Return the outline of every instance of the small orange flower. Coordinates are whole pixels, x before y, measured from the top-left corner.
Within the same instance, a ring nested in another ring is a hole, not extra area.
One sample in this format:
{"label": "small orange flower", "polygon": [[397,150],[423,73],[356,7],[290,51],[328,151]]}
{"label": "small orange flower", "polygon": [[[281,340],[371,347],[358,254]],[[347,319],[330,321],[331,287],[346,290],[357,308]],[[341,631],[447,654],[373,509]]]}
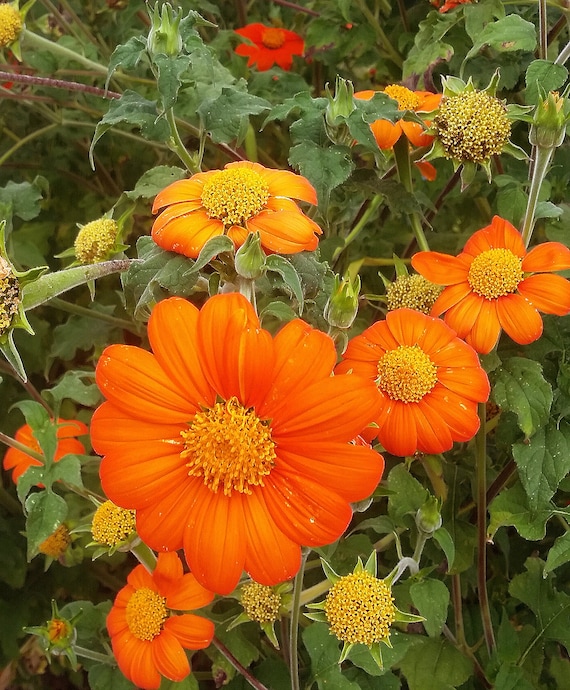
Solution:
{"label": "small orange flower", "polygon": [[[85,454],[85,446],[74,437],[85,435],[89,432],[86,425],[76,420],[58,419],[57,439],[59,440],[53,461],[58,461],[67,454]],[[3,464],[5,470],[13,469],[12,478],[15,484],[22,474],[31,466],[41,466],[41,462],[22,451],[9,447],[4,457]],[[14,439],[33,450],[41,455],[42,451],[29,425],[25,423],[15,434]]]}
{"label": "small orange flower", "polygon": [[240,294],[216,294],[199,310],[186,300],[176,297],[161,301],[153,310],[147,329],[153,354],[134,346],[112,345],[103,352],[96,369],[96,381],[108,400],[94,413],[91,430],[94,447],[103,456],[100,473],[105,493],[116,504],[136,511],[137,531],[146,544],[158,550],[185,550],[186,561],[199,582],[212,591],[228,595],[235,587],[244,569],[259,583],[271,586],[292,578],[300,567],[301,545],[319,546],[331,543],[342,535],[353,516],[350,503],[368,498],[383,474],[383,458],[374,451],[348,443],[374,419],[380,405],[374,384],[358,376],[330,376],[337,358],[332,338],[297,319],[287,323],[274,338],[262,328],[251,304]]}
{"label": "small orange flower", "polygon": [[118,592],[113,606],[107,618],[107,626],[117,664],[124,675],[138,687],[148,690],[156,690],[161,684],[161,675],[173,681],[180,682],[190,674],[191,668],[184,649],[198,650],[207,647],[213,638],[214,626],[210,620],[191,613],[176,614],[172,611],[189,611],[203,607],[213,600],[214,595],[199,585],[193,574],[184,574],[182,562],[176,553],[159,553],[155,570],[150,574],[143,565],[136,566],[128,576],[126,586]]}
{"label": "small orange flower", "polygon": [[266,71],[276,64],[284,70],[291,70],[294,55],[302,56],[304,52],[304,39],[295,32],[275,27],[268,27],[260,23],[253,23],[234,31],[239,35],[251,41],[251,43],[242,43],[235,48],[235,54],[248,57],[248,67],[257,64],[258,71]]}
{"label": "small orange flower", "polygon": [[[380,149],[385,150],[391,149],[400,138],[403,132],[413,146],[418,147],[429,146],[433,141],[434,137],[427,134],[421,124],[402,120],[393,123],[388,120],[381,119],[373,122],[370,126],[376,141]],[[431,112],[439,106],[442,95],[424,91],[412,91],[402,86],[393,84],[384,88],[383,92],[398,102],[400,111],[407,110],[417,112]],[[354,97],[369,101],[376,92],[371,89],[354,93]]]}
{"label": "small orange flower", "polygon": [[388,452],[400,456],[412,455],[416,451],[435,454],[449,450],[455,441],[466,441],[472,438],[479,428],[477,403],[487,399],[490,389],[488,380],[475,351],[456,336],[455,332],[440,320],[409,309],[402,308],[389,312],[385,321],[377,322],[350,341],[347,349],[335,373],[354,373],[375,382],[382,406],[374,420],[379,441]]}
{"label": "small orange flower", "polygon": [[445,312],[445,322],[480,353],[489,353],[497,343],[502,328],[518,344],[528,344],[538,339],[542,333],[543,326],[539,311],[560,316],[570,313],[570,285],[566,279],[549,273],[570,268],[570,249],[557,242],[542,243],[527,252],[521,235],[511,223],[495,215],[490,225],[474,233],[457,257],[435,252],[419,252],[412,259],[412,266],[429,281],[446,287],[435,303],[431,313],[436,316]]}
{"label": "small orange flower", "polygon": [[292,198],[317,204],[316,192],[307,179],[290,171],[269,169],[257,163],[247,162],[228,163],[224,169],[195,174],[191,178],[174,182],[157,195],[153,205],[153,213],[164,208],[153,224],[152,235],[155,242],[164,249],[195,258],[208,240],[215,236],[225,234],[231,238],[237,248],[243,244],[249,233],[259,232],[262,246],[266,251],[290,254],[317,249],[318,235],[323,232],[316,223],[304,215]]}
{"label": "small orange flower", "polygon": [[464,4],[470,4],[475,0],[430,0],[431,4],[435,6],[439,11],[441,13],[445,13],[448,11],[453,9],[459,5]]}

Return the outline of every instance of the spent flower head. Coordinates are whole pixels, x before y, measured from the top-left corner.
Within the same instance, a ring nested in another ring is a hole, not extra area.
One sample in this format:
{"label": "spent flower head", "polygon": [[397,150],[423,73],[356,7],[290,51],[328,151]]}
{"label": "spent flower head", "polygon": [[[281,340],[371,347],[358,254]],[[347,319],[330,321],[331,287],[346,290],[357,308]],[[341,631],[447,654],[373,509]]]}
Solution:
{"label": "spent flower head", "polygon": [[69,529],[66,524],[61,523],[52,534],[39,544],[38,548],[39,552],[55,560],[62,558],[71,544],[72,540]]}
{"label": "spent flower head", "polygon": [[419,274],[406,275],[399,275],[394,281],[389,283],[386,288],[386,301],[389,312],[401,308],[409,308],[429,315],[433,306],[443,289],[442,287],[431,282]]}
{"label": "spent flower head", "polygon": [[258,623],[275,648],[279,649],[279,643],[274,628],[275,624],[290,607],[292,597],[291,593],[292,587],[289,581],[275,586],[269,586],[250,580],[242,585],[237,589],[236,594],[243,608],[243,612],[230,622],[227,629],[228,631],[243,623],[250,622]]}
{"label": "spent flower head", "polygon": [[136,511],[120,507],[108,500],[101,504],[97,503],[98,506],[93,516],[90,529],[94,541],[89,545],[98,547],[93,554],[93,560],[106,553],[110,555],[117,551],[127,551],[139,541],[136,531]]}
{"label": "spent flower head", "polygon": [[74,243],[74,248],[76,259],[82,264],[99,263],[109,258],[116,250],[116,242],[119,231],[119,227],[117,222],[110,218],[102,217],[81,226]]}

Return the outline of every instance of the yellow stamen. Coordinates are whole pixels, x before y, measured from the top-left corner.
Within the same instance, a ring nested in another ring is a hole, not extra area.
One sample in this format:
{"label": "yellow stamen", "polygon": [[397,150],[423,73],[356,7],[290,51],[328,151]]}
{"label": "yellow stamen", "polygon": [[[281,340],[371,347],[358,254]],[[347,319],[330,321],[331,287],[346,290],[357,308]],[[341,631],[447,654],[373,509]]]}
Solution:
{"label": "yellow stamen", "polygon": [[388,638],[390,634],[390,626],[394,621],[396,612],[391,591],[384,581],[376,578],[365,570],[342,577],[331,587],[325,601],[324,610],[332,632],[339,640],[352,644],[360,643],[370,646]]}
{"label": "yellow stamen", "polygon": [[271,49],[277,49],[282,47],[285,42],[285,35],[282,29],[276,28],[267,28],[262,32],[262,36],[261,40],[264,47]]}
{"label": "yellow stamen", "polygon": [[391,98],[398,102],[399,110],[416,110],[420,104],[420,97],[412,91],[400,85],[393,84],[386,87],[383,91]]}
{"label": "yellow stamen", "polygon": [[442,99],[438,115],[434,119],[433,123],[447,158],[478,163],[487,162],[494,154],[499,154],[507,143],[511,132],[511,124],[507,115],[507,109],[503,102],[483,91],[474,90]]}
{"label": "yellow stamen", "polygon": [[376,381],[379,388],[389,397],[406,403],[419,401],[432,390],[437,381],[437,368],[428,355],[418,345],[410,346],[399,345],[399,347],[386,353],[378,363],[378,377]]}
{"label": "yellow stamen", "polygon": [[473,291],[488,300],[494,299],[514,292],[523,278],[522,259],[508,249],[502,248],[494,248],[483,252],[474,258],[468,273],[468,281]]}
{"label": "yellow stamen", "polygon": [[74,245],[75,253],[77,258],[80,263],[85,264],[104,261],[109,255],[109,254],[115,243],[118,230],[118,226],[116,221],[112,219],[101,218],[97,220],[89,222],[81,228],[76,238]]}
{"label": "yellow stamen", "polygon": [[234,397],[196,414],[188,430],[180,432],[186,446],[180,455],[187,460],[188,476],[203,477],[204,484],[216,494],[221,487],[225,495],[230,496],[233,490],[247,494],[252,494],[251,486],[263,486],[263,477],[270,474],[276,459],[275,447],[268,424],[260,420],[253,409],[246,409]]}
{"label": "yellow stamen", "polygon": [[125,509],[115,505],[112,501],[108,500],[98,508],[93,516],[91,530],[94,540],[99,543],[108,546],[115,546],[127,540],[136,530],[136,514],[135,510]]}
{"label": "yellow stamen", "polygon": [[4,334],[9,328],[16,313],[17,313],[20,302],[20,291],[19,282],[17,278],[14,274],[9,263],[0,256],[0,336]]}
{"label": "yellow stamen", "polygon": [[400,276],[386,288],[387,307],[391,311],[400,308],[409,308],[429,315],[433,306],[443,289],[443,287],[430,282],[422,276],[417,274],[406,276]]}
{"label": "yellow stamen", "polygon": [[23,21],[20,14],[16,8],[9,4],[5,3],[0,4],[0,47],[7,47],[16,41],[22,30],[23,26]]}
{"label": "yellow stamen", "polygon": [[71,538],[69,530],[66,525],[61,524],[49,537],[40,544],[38,548],[39,552],[52,558],[56,559],[62,556],[71,543]]}
{"label": "yellow stamen", "polygon": [[202,203],[209,217],[219,219],[228,227],[234,225],[244,226],[249,219],[255,216],[265,207],[270,195],[268,185],[261,175],[257,172],[248,168],[230,168],[216,173],[208,178],[204,184],[202,192]]}
{"label": "yellow stamen", "polygon": [[129,630],[138,640],[150,641],[160,634],[169,615],[166,605],[166,598],[148,588],[142,588],[135,591],[128,601],[126,609],[126,619]]}
{"label": "yellow stamen", "polygon": [[241,603],[247,616],[252,620],[260,624],[276,622],[280,616],[279,612],[281,604],[281,596],[275,592],[272,588],[255,582],[252,582],[245,585],[242,590],[241,599]]}

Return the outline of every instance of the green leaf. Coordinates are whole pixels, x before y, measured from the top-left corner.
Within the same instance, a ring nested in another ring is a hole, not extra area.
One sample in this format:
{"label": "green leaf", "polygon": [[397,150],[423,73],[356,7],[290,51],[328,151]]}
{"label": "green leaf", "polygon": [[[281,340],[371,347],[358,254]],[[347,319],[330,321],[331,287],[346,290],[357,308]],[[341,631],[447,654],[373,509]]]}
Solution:
{"label": "green leaf", "polygon": [[187,171],[181,168],[174,166],[160,165],[162,166],[156,166],[147,171],[140,177],[135,186],[134,190],[124,193],[129,198],[135,200],[141,198],[152,198],[172,183],[187,178]]}
{"label": "green leaf", "polygon": [[570,427],[568,423],[562,422],[560,428],[556,425],[552,424],[545,428],[539,429],[534,436],[525,443],[515,443],[512,448],[513,456],[517,465],[519,476],[527,495],[529,508],[534,512],[547,503],[557,490],[560,482],[570,471]]}
{"label": "green leaf", "polygon": [[477,37],[472,48],[467,54],[463,64],[478,53],[485,46],[489,46],[500,52],[524,51],[533,52],[536,47],[536,29],[534,24],[525,20],[517,14],[513,13],[495,22],[489,23],[484,27]]}
{"label": "green leaf", "polygon": [[455,545],[451,536],[447,529],[441,527],[433,533],[433,539],[437,542],[444,552],[447,560],[447,565],[448,571],[451,571],[454,566],[455,556]]}
{"label": "green leaf", "polygon": [[337,690],[359,690],[359,686],[347,680],[344,676],[339,665],[340,651],[339,642],[336,637],[330,634],[328,624],[314,623],[303,631],[302,636],[304,644],[311,658],[311,668],[312,672],[311,683],[316,682],[320,690],[329,690],[333,688]]}
{"label": "green leaf", "polygon": [[28,496],[25,503],[25,510],[27,514],[26,525],[26,530],[28,541],[28,558],[29,562],[38,553],[40,544],[44,541],[60,526],[67,516],[68,512],[68,507],[64,499],[50,491],[44,490]]}
{"label": "green leaf", "polygon": [[413,477],[402,463],[398,463],[390,472],[387,479],[388,488],[394,493],[388,497],[388,513],[398,526],[402,523],[404,516],[411,514],[415,516],[416,511],[424,504],[429,495],[426,489]]}
{"label": "green leaf", "polygon": [[570,652],[570,629],[568,622],[570,615],[570,596],[555,590],[551,577],[543,577],[544,562],[537,558],[528,558],[525,563],[526,573],[521,573],[513,578],[509,586],[509,593],[524,603],[536,616],[537,639],[555,640],[565,646],[566,650]]}
{"label": "green leaf", "polygon": [[567,532],[558,537],[549,551],[544,569],[544,574],[547,575],[555,569],[569,562],[570,560],[570,532]]}
{"label": "green leaf", "polygon": [[503,664],[500,668],[493,686],[494,690],[535,690],[536,686],[529,681],[524,670],[520,667],[510,664]]}
{"label": "green leaf", "polygon": [[489,507],[490,519],[488,534],[491,539],[498,529],[503,526],[514,526],[518,533],[525,539],[532,541],[537,541],[545,537],[546,523],[554,513],[554,509],[547,504],[542,506],[537,510],[532,512],[528,504],[528,498],[521,484],[517,484],[513,487],[502,491],[491,503]]}
{"label": "green leaf", "polygon": [[101,305],[96,303],[90,308],[94,313],[93,318],[76,315],[71,316],[65,323],[55,327],[53,331],[54,337],[53,345],[49,354],[49,362],[59,359],[70,362],[76,355],[78,350],[83,351],[100,350],[115,338],[110,338],[112,331],[118,329],[116,325],[99,320],[96,313],[112,315],[115,310],[115,305]]}
{"label": "green leaf", "polygon": [[321,116],[324,112],[328,102],[326,98],[319,98],[313,99],[308,91],[304,91],[296,94],[291,98],[285,99],[282,104],[274,106],[262,125],[262,129],[270,122],[277,120],[284,120],[293,112],[298,112],[302,115],[308,114],[312,116]]}
{"label": "green leaf", "polygon": [[142,37],[131,37],[126,43],[118,46],[114,51],[109,61],[108,75],[106,85],[107,86],[115,70],[122,67],[129,71],[134,70],[140,61],[146,54],[146,40]]}
{"label": "green leaf", "polygon": [[440,61],[449,62],[455,53],[452,45],[443,41],[443,37],[459,22],[459,13],[438,14],[432,11],[419,25],[419,29],[414,38],[414,45],[410,50],[403,66],[403,79],[412,75],[423,75],[430,72]]}
{"label": "green leaf", "polygon": [[304,301],[303,291],[299,275],[291,263],[284,257],[278,254],[273,254],[266,258],[265,266],[266,270],[278,273],[282,278],[285,284],[296,298],[298,305],[299,315],[303,313]]}
{"label": "green leaf", "polygon": [[245,136],[249,122],[249,116],[259,114],[270,108],[271,104],[264,99],[247,93],[245,81],[241,79],[237,87],[231,86],[223,87],[220,95],[213,99],[204,100],[197,110],[201,118],[204,128],[208,133],[214,143],[227,143],[236,141],[239,145]]}
{"label": "green leaf", "polygon": [[545,92],[554,91],[562,87],[568,78],[568,71],[564,65],[556,64],[547,60],[538,59],[533,61],[528,67],[526,72],[525,79],[526,84],[525,99],[527,103],[536,105],[540,102],[539,85]]}
{"label": "green leaf", "polygon": [[0,217],[5,218],[10,218],[16,216],[25,221],[29,221],[38,216],[41,210],[41,203],[48,190],[48,183],[46,179],[38,175],[32,182],[25,182],[17,183],[10,181],[3,187],[0,187]]}
{"label": "green leaf", "polygon": [[313,185],[317,192],[320,206],[327,207],[331,191],[347,180],[350,176],[354,168],[354,164],[349,147],[332,145],[324,148],[311,141],[306,141],[291,148],[289,154],[289,161],[292,166],[299,169],[302,175],[306,177]]}
{"label": "green leaf", "polygon": [[114,690],[136,690],[137,687],[126,678],[117,667],[111,666],[107,664],[97,664],[90,667],[88,671],[88,679],[90,690],[109,690],[111,687]]}
{"label": "green leaf", "polygon": [[421,644],[415,645],[401,662],[401,669],[405,676],[410,690],[450,690],[457,687],[466,681],[472,674],[472,665],[468,658],[460,652],[445,639],[430,639],[423,639]]}
{"label": "green leaf", "polygon": [[68,399],[78,403],[85,407],[94,408],[101,400],[101,394],[97,384],[93,382],[94,377],[92,372],[68,370],[56,385],[50,389],[43,392],[44,395],[49,395],[55,406],[59,404],[64,400]]}
{"label": "green leaf", "polygon": [[24,415],[26,422],[31,428],[34,436],[39,444],[47,465],[51,463],[57,447],[57,423],[51,419],[45,407],[39,403],[34,401],[25,400],[17,402],[14,406],[20,409]]}
{"label": "green leaf", "polygon": [[166,110],[173,107],[177,100],[179,90],[182,84],[182,75],[190,68],[190,57],[187,55],[178,55],[174,56],[162,54],[158,54],[154,56],[154,62],[158,70],[157,86],[161,99],[163,107]]}
{"label": "green leaf", "polygon": [[418,610],[420,615],[426,619],[423,623],[425,629],[430,637],[437,637],[440,635],[447,618],[450,596],[449,591],[443,582],[433,579],[426,579],[412,584],[410,588],[410,594],[414,605]]}
{"label": "green leaf", "polygon": [[544,379],[541,365],[535,361],[518,357],[513,357],[503,362],[502,368],[496,370],[496,378],[493,390],[493,394],[495,401],[503,411],[510,411],[516,414],[519,426],[527,438],[531,437],[537,430],[547,422],[552,404],[553,396],[551,385]]}

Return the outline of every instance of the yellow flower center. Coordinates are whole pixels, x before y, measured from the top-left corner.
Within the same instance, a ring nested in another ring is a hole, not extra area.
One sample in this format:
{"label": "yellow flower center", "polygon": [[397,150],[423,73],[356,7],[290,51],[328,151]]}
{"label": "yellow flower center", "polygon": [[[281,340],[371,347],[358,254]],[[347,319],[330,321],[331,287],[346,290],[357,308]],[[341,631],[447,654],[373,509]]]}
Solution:
{"label": "yellow flower center", "polygon": [[23,27],[23,22],[18,10],[9,4],[4,3],[0,5],[0,47],[6,47],[12,44],[18,37]]}
{"label": "yellow flower center", "polygon": [[268,28],[263,31],[262,36],[262,43],[266,48],[271,49],[276,49],[280,48],[284,45],[285,41],[285,35],[282,29],[276,28]]}
{"label": "yellow flower center", "polygon": [[407,403],[420,401],[424,396],[432,390],[437,381],[437,368],[428,355],[418,345],[410,346],[401,345],[397,348],[387,352],[378,363],[378,377],[376,382],[379,387],[389,398]]}
{"label": "yellow flower center", "polygon": [[414,274],[409,276],[400,276],[392,283],[387,287],[386,294],[388,310],[392,311],[399,308],[409,308],[429,315],[434,304],[444,288],[432,283],[419,274]]}
{"label": "yellow flower center", "polygon": [[144,587],[135,591],[128,601],[126,608],[126,619],[129,630],[138,640],[150,641],[160,634],[168,617],[168,611],[166,605],[166,598],[148,588]]}
{"label": "yellow flower center", "polygon": [[511,124],[508,118],[506,107],[502,101],[482,91],[464,92],[456,96],[443,98],[438,113],[433,122],[439,139],[444,149],[446,158],[479,163],[488,161],[494,154],[499,154],[508,141],[511,130]]}
{"label": "yellow flower center", "polygon": [[388,638],[390,633],[390,626],[394,621],[396,612],[391,591],[384,581],[376,578],[366,571],[343,576],[331,587],[324,603],[324,610],[332,632],[339,640],[352,644],[360,643],[370,646]]}
{"label": "yellow flower center", "polygon": [[248,168],[230,168],[216,173],[208,178],[204,184],[202,192],[202,203],[209,217],[221,220],[225,226],[239,225],[244,226],[247,221],[259,213],[265,206],[270,196],[268,184],[259,173]]}
{"label": "yellow flower center", "polygon": [[468,273],[468,282],[474,292],[488,300],[494,299],[514,292],[523,278],[522,259],[509,250],[502,248],[494,248],[483,252],[474,258]]}
{"label": "yellow flower center", "polygon": [[393,84],[386,87],[383,91],[391,98],[398,102],[399,110],[416,110],[420,104],[420,97],[412,91],[400,85]]}
{"label": "yellow flower center", "polygon": [[93,516],[91,530],[94,540],[99,543],[108,546],[115,546],[127,540],[136,530],[136,514],[135,510],[124,509],[116,505],[112,501],[108,500],[98,508]]}
{"label": "yellow flower center", "polygon": [[187,462],[189,476],[203,477],[204,484],[216,494],[221,487],[225,495],[230,496],[233,490],[247,494],[252,494],[251,486],[263,486],[263,478],[270,474],[276,460],[275,446],[267,423],[260,420],[253,409],[246,409],[233,397],[227,401],[216,403],[213,407],[197,413],[191,423],[189,429],[181,432],[185,447],[181,455]]}
{"label": "yellow flower center", "polygon": [[272,588],[255,582],[252,582],[245,585],[242,590],[241,599],[241,603],[247,616],[252,620],[260,624],[268,623],[272,623],[280,617],[279,612],[281,604],[281,596],[275,592]]}
{"label": "yellow flower center", "polygon": [[20,291],[19,282],[16,276],[14,275],[10,265],[6,260],[0,257],[0,336],[4,334],[9,328],[16,313],[17,313],[20,302]]}
{"label": "yellow flower center", "polygon": [[114,245],[117,236],[118,228],[117,222],[112,219],[101,218],[86,224],[80,230],[76,238],[74,245],[75,253],[77,258],[80,263],[85,264],[104,261],[108,256],[110,251]]}
{"label": "yellow flower center", "polygon": [[71,538],[69,530],[66,525],[62,524],[45,540],[38,547],[40,553],[44,554],[52,558],[56,559],[62,556],[71,543]]}

